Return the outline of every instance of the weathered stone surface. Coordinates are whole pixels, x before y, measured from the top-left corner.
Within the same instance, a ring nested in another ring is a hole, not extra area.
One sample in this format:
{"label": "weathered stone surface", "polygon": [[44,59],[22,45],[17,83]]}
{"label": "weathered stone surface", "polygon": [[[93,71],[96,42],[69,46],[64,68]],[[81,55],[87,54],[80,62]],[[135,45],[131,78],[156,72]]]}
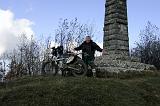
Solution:
{"label": "weathered stone surface", "polygon": [[118,55],[113,56],[109,55],[107,56],[109,57],[105,56],[104,56],[96,58],[96,63],[99,67],[98,69],[102,71],[106,70],[107,71],[112,71],[116,72],[123,71],[135,70],[136,71],[143,71],[156,70],[156,68],[152,65],[150,65],[138,62],[134,62],[134,61],[132,62],[130,57],[126,57]]}
{"label": "weathered stone surface", "polygon": [[106,21],[111,20],[111,19],[119,17],[119,19],[126,20],[127,20],[127,17],[123,14],[111,14],[107,16],[105,20]]}
{"label": "weathered stone surface", "polygon": [[[114,35],[109,35],[104,37],[104,40],[108,41],[109,40],[117,40],[128,41],[129,40],[128,36],[124,34],[122,35],[116,34],[112,34]],[[128,42],[127,45],[129,45]]]}
{"label": "weathered stone surface", "polygon": [[105,18],[104,27],[104,51],[102,56],[97,58],[96,59],[96,63],[98,66],[98,71],[101,72],[111,72],[118,73],[123,71],[124,72],[137,72],[154,70],[156,69],[153,65],[149,65],[141,63],[140,64],[140,59],[132,57],[129,56],[129,47],[128,28],[127,11],[127,7],[126,0],[106,0]]}
{"label": "weathered stone surface", "polygon": [[126,20],[120,19],[111,19],[107,21],[105,21],[105,25],[113,24],[116,23],[120,23],[126,25],[127,25],[128,22]]}
{"label": "weathered stone surface", "polygon": [[[117,45],[117,47],[122,46],[123,47],[124,46],[128,47],[129,46],[128,41],[118,40],[105,40],[109,42],[106,43],[108,47],[109,46]],[[126,50],[129,50],[127,47]]]}
{"label": "weathered stone surface", "polygon": [[107,49],[105,52],[105,50],[104,48],[103,56],[105,56],[109,58],[112,57],[116,57],[114,58],[119,57],[117,58],[122,57],[130,57],[126,55],[130,55],[128,53],[128,51],[122,50],[124,51],[120,50],[118,50],[114,51],[116,50],[111,50],[107,52],[106,53]]}

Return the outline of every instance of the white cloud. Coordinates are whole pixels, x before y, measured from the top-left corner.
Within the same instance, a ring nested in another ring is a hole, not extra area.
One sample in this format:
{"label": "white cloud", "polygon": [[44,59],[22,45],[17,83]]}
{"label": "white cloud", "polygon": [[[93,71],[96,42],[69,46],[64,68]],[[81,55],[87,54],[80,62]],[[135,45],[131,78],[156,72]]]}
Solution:
{"label": "white cloud", "polygon": [[6,51],[8,49],[14,48],[18,42],[18,37],[22,34],[26,34],[29,39],[30,37],[30,36],[34,34],[34,33],[31,27],[33,24],[34,23],[29,20],[24,18],[22,19],[15,19],[14,17],[14,13],[12,11],[8,10],[4,10],[0,9],[0,55]]}

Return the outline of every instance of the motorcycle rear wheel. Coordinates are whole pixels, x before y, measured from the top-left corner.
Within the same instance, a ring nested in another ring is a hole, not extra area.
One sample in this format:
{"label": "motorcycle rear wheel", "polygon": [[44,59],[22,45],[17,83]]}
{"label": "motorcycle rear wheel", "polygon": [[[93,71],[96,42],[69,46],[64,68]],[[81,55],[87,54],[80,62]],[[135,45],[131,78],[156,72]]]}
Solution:
{"label": "motorcycle rear wheel", "polygon": [[[83,77],[86,76],[87,73],[87,67],[83,60],[80,59],[77,59],[73,65],[74,66],[74,69],[72,71],[73,76],[75,76],[75,77]],[[74,69],[76,69],[74,70]]]}
{"label": "motorcycle rear wheel", "polygon": [[42,66],[42,74],[44,75],[48,74],[46,75],[56,75],[58,72],[58,66],[53,62],[44,62]]}

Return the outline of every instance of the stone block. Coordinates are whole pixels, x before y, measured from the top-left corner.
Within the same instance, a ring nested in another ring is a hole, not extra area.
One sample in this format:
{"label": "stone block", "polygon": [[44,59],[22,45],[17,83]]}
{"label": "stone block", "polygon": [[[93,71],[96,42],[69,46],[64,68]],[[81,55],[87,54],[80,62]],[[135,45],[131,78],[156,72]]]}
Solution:
{"label": "stone block", "polygon": [[128,43],[129,39],[127,35],[123,35],[115,34],[113,35],[109,35],[104,37],[104,40],[107,41],[112,40],[116,40],[127,41]]}

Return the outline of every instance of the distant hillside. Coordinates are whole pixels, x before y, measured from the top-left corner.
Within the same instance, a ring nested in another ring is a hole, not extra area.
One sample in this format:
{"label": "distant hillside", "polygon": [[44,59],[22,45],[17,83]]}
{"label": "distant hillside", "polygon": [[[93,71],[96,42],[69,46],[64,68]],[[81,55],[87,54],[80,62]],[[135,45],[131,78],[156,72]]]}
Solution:
{"label": "distant hillside", "polygon": [[6,84],[0,84],[0,106],[160,106],[160,77],[148,77],[132,79],[103,79],[87,78],[83,78],[61,77],[54,77],[50,76],[48,77],[28,77],[15,80]]}

